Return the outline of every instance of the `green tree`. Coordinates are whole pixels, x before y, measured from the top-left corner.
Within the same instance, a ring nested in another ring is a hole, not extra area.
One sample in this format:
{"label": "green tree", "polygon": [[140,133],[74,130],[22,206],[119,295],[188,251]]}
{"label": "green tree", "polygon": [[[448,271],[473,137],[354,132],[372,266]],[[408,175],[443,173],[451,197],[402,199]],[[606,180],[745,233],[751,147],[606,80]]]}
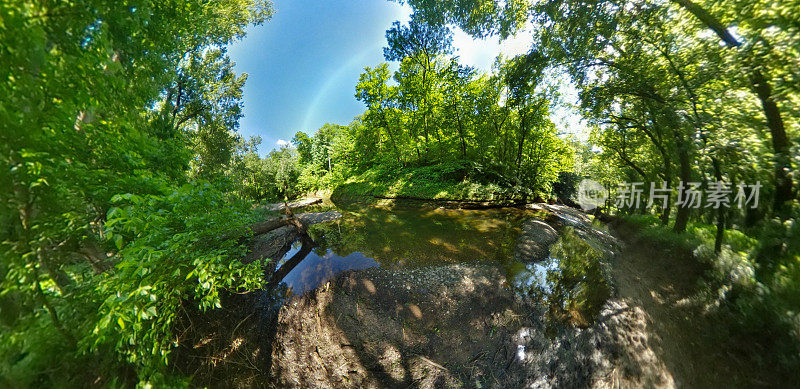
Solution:
{"label": "green tree", "polygon": [[[214,90],[213,84],[244,79],[225,75],[225,61],[213,51],[243,36],[246,25],[263,23],[270,15],[271,7],[266,1],[223,0],[212,3],[190,0],[165,3],[148,0],[134,3],[13,1],[0,3],[0,96],[0,159],[10,170],[3,169],[1,198],[4,227],[0,232],[3,312],[11,326],[3,329],[2,374],[24,385],[33,385],[34,370],[39,384],[83,386],[85,376],[70,373],[91,370],[102,364],[109,368],[99,375],[106,383],[127,360],[143,381],[157,378],[153,353],[104,346],[94,329],[104,333],[115,332],[120,340],[119,323],[102,320],[104,301],[114,300],[117,292],[98,287],[110,279],[128,286],[152,287],[167,279],[146,277],[139,271],[119,271],[115,266],[134,259],[121,254],[127,245],[161,232],[139,227],[140,235],[130,241],[109,236],[106,226],[113,199],[120,195],[159,198],[146,212],[164,213],[185,197],[171,195],[191,178],[186,174],[193,153],[185,133],[164,119],[163,103],[196,92],[189,100],[207,109],[205,125],[218,120],[226,109],[237,104],[201,102],[200,98],[236,99],[235,88]],[[168,289],[154,289],[160,323],[167,323],[177,309]],[[168,331],[134,325],[134,338],[164,344]],[[200,261],[174,264],[184,270],[214,266],[201,249],[196,257]],[[191,89],[166,97],[190,73],[196,83]],[[138,308],[134,300],[120,301],[119,312],[134,312]],[[214,125],[217,132],[239,118],[235,113]],[[151,261],[168,261],[182,257],[164,254]],[[177,246],[159,246],[162,253],[179,250]],[[201,294],[189,293],[188,299],[202,298]],[[214,279],[219,273],[211,272],[207,280],[222,281]],[[70,357],[83,358],[81,363],[70,361]],[[56,365],[65,366],[57,371],[47,367]]]}

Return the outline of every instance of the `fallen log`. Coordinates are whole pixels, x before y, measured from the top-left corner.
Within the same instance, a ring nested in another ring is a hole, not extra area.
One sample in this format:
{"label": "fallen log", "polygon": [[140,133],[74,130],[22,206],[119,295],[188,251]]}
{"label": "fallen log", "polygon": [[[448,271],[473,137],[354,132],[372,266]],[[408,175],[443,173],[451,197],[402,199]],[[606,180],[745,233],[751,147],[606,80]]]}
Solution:
{"label": "fallen log", "polygon": [[339,212],[331,212],[304,213],[295,215],[291,213],[287,216],[266,220],[247,227],[252,233],[243,238],[248,244],[249,250],[247,255],[241,260],[245,263],[249,263],[259,259],[267,259],[278,260],[284,256],[298,236],[305,236],[308,226],[314,224],[336,220],[342,216]]}
{"label": "fallen log", "polygon": [[317,204],[322,202],[322,198],[305,198],[296,200],[286,203],[276,203],[268,204],[264,207],[268,210],[277,212],[278,211],[283,211],[288,208],[299,208]]}
{"label": "fallen log", "polygon": [[294,226],[285,225],[253,238],[248,245],[249,249],[242,262],[246,264],[261,259],[270,259],[277,260],[283,257],[291,248],[292,244],[297,238],[299,233]]}
{"label": "fallen log", "polygon": [[278,228],[289,224],[289,217],[282,217],[284,216],[276,218],[267,220],[253,224],[247,227],[253,236],[263,234]]}
{"label": "fallen log", "polygon": [[331,211],[329,212],[321,212],[294,214],[270,219],[252,224],[246,227],[251,233],[250,236],[255,236],[263,234],[283,226],[292,225],[299,229],[304,229],[308,226],[314,224],[336,220],[342,216],[339,212]]}

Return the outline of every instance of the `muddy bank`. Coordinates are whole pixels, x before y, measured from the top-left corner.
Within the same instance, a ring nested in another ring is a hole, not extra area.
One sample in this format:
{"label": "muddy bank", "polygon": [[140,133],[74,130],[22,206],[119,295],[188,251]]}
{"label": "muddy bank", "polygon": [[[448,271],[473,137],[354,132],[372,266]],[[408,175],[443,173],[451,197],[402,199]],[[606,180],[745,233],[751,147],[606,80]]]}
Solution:
{"label": "muddy bank", "polygon": [[394,272],[378,268],[341,274],[323,287],[295,299],[280,310],[272,353],[270,372],[279,387],[393,387],[397,386],[440,387],[603,387],[621,384],[656,386],[672,386],[671,378],[651,349],[644,313],[622,301],[613,298],[605,304],[596,322],[587,328],[564,326],[554,333],[547,328],[545,307],[512,290],[496,267],[470,265],[453,265]]}
{"label": "muddy bank", "polygon": [[389,387],[406,386],[431,387],[590,387],[628,386],[673,387],[672,377],[654,351],[645,312],[617,297],[611,279],[610,263],[619,247],[617,240],[579,211],[560,206],[534,205],[535,213],[522,223],[511,260],[519,265],[500,267],[495,264],[466,263],[397,269],[378,268],[342,273],[317,289],[291,299],[276,315],[269,372],[278,387]]}
{"label": "muddy bank", "polygon": [[[250,387],[705,387],[779,386],[795,374],[768,366],[769,343],[732,336],[731,319],[710,311],[701,284],[706,268],[688,253],[675,252],[632,238],[635,233],[623,225],[613,225],[614,234],[581,211],[561,206],[536,204],[508,214],[498,211],[463,211],[438,209],[410,212],[401,208],[346,211],[340,223],[322,223],[310,229],[317,242],[306,239],[287,254],[276,272],[271,273],[270,289],[223,299],[223,310],[199,314],[182,324],[178,359],[182,373],[194,375],[197,386]],[[294,268],[324,276],[308,288],[293,284],[287,274]],[[364,251],[377,267],[338,273]],[[339,218],[337,213],[298,215],[303,224]],[[278,246],[280,231],[262,239]],[[297,237],[283,236],[284,244]]]}

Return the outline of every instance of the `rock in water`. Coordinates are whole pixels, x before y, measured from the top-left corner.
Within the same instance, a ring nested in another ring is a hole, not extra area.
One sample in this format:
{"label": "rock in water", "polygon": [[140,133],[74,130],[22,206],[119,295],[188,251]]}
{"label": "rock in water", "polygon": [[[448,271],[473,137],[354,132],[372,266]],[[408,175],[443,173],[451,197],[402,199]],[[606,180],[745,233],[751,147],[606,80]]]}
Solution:
{"label": "rock in water", "polygon": [[521,232],[517,240],[514,252],[514,260],[520,262],[526,263],[540,260],[546,257],[549,251],[549,247],[558,240],[558,233],[552,226],[538,219],[533,218],[524,222]]}

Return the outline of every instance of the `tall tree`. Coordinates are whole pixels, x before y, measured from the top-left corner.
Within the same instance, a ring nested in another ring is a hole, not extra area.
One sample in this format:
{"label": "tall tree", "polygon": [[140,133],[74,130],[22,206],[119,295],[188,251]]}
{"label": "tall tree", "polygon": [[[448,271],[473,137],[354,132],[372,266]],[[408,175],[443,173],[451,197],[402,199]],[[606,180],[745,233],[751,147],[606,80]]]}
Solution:
{"label": "tall tree", "polygon": [[414,16],[407,26],[403,26],[398,22],[394,22],[391,28],[385,32],[388,46],[384,48],[384,56],[387,60],[407,62],[409,67],[419,68],[420,81],[416,91],[420,96],[419,107],[422,117],[422,131],[424,135],[426,158],[429,150],[430,135],[428,118],[431,110],[430,101],[432,90],[431,81],[435,58],[440,55],[452,52],[452,32],[445,26],[437,26],[428,24]]}
{"label": "tall tree", "polygon": [[[86,293],[101,280],[125,275],[107,272],[117,261],[122,240],[110,241],[105,226],[114,197],[125,194],[160,195],[185,183],[191,151],[185,137],[160,119],[156,108],[180,78],[185,59],[200,55],[206,48],[221,47],[244,35],[246,25],[263,23],[271,14],[270,4],[260,0],[220,0],[209,6],[208,2],[191,0],[175,2],[143,1],[132,3],[87,1],[83,2],[20,1],[0,3],[0,93],[4,97],[0,109],[0,162],[11,169],[2,173],[3,189],[0,194],[3,211],[15,216],[3,215],[4,227],[1,232],[4,292],[19,293],[26,321],[38,318],[45,311],[68,351],[76,352],[77,342],[89,346],[101,343],[92,335],[92,318],[97,318],[99,305],[107,296]],[[116,360],[124,359],[122,349],[117,349]],[[83,271],[83,264],[101,275]],[[46,332],[50,332],[47,326],[34,326]],[[149,334],[158,337],[165,333],[155,331]]]}

